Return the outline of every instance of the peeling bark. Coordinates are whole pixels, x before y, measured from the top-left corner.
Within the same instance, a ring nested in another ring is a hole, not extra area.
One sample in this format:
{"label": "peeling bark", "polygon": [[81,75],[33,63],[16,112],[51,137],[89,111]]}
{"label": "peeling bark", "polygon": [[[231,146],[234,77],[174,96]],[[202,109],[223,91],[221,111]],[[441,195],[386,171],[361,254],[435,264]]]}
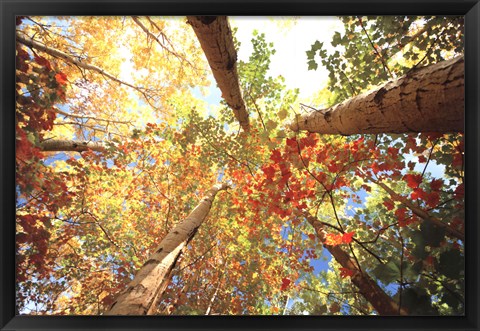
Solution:
{"label": "peeling bark", "polygon": [[225,184],[217,184],[212,187],[202,199],[195,209],[171,231],[167,235],[158,246],[155,251],[139,270],[134,278],[127,287],[117,298],[105,315],[145,315],[153,311],[152,306],[158,299],[161,295],[161,291],[165,289],[165,281],[169,276],[170,272],[183,248],[194,235],[199,226],[202,224],[210,209],[216,194],[221,190],[225,190],[228,186]]}
{"label": "peeling bark", "polygon": [[327,109],[316,111],[299,116],[288,126],[293,131],[304,130],[324,134],[339,134],[343,135],[362,134],[422,132],[464,132],[464,57],[460,56],[455,58],[415,70],[400,78],[396,79],[363,94],[349,99]]}
{"label": "peeling bark", "polygon": [[243,130],[249,131],[249,116],[241,92],[237,70],[237,54],[234,46],[232,34],[228,20],[226,16],[187,16],[188,22],[192,27],[206,56],[214,77],[222,93],[222,96],[228,105],[233,111]]}
{"label": "peeling bark", "polygon": [[40,147],[42,151],[50,152],[54,152],[73,151],[80,152],[90,150],[101,152],[105,151],[106,147],[103,142],[95,141],[80,141],[66,140],[54,139],[50,139],[44,141],[40,143]]}
{"label": "peeling bark", "polygon": [[191,236],[187,241],[185,244],[185,242],[181,244],[181,247],[179,252],[176,256],[174,261],[170,266],[167,272],[164,277],[162,282],[158,287],[155,294],[154,298],[147,312],[146,311],[146,315],[155,315],[157,311],[157,306],[172,277],[172,272],[184,250],[186,245],[193,236]]}
{"label": "peeling bark", "polygon": [[[357,287],[362,295],[375,309],[380,315],[409,315],[406,309],[400,307],[397,302],[396,302],[382,290],[374,280],[364,271],[360,270],[355,261],[339,246],[332,246],[324,244],[323,246],[327,249],[339,264],[343,267],[354,271],[354,274],[351,278],[352,283]],[[326,242],[327,234],[321,222],[317,218],[307,214],[305,214],[306,219],[314,228],[317,236],[322,243]]]}

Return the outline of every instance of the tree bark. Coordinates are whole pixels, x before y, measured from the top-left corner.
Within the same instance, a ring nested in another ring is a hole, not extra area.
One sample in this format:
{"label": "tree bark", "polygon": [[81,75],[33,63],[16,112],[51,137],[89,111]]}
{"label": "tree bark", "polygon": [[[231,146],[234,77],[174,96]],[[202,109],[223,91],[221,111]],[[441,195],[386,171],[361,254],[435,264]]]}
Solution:
{"label": "tree bark", "polygon": [[[409,315],[406,309],[400,307],[397,302],[396,302],[382,290],[374,280],[364,271],[360,270],[355,261],[339,246],[333,246],[322,244],[342,267],[354,271],[354,274],[351,278],[352,283],[359,289],[359,291],[365,298],[375,309],[380,315]],[[326,242],[327,234],[321,222],[315,217],[305,213],[306,220],[314,227],[317,236],[323,244]]]}
{"label": "tree bark", "polygon": [[40,147],[42,151],[51,152],[62,152],[71,151],[80,152],[90,150],[101,152],[105,151],[106,147],[104,143],[99,141],[80,141],[68,140],[54,139],[50,139],[44,141],[40,143]]}
{"label": "tree bark", "polygon": [[455,58],[422,68],[413,70],[403,77],[396,79],[363,94],[349,99],[327,109],[316,111],[299,116],[289,124],[290,129],[297,131],[304,130],[324,134],[339,134],[343,135],[360,134],[395,133],[424,132],[464,132],[464,57],[460,56]]}
{"label": "tree bark", "polygon": [[237,70],[237,54],[234,45],[231,29],[226,16],[187,16],[188,22],[192,27],[206,56],[214,77],[222,93],[222,96],[228,105],[233,111],[236,118],[245,131],[249,131],[249,116],[241,92]]}
{"label": "tree bark", "polygon": [[227,188],[227,184],[216,184],[206,194],[194,210],[171,231],[167,235],[156,249],[154,254],[147,260],[127,287],[117,298],[105,315],[146,315],[151,309],[152,305],[161,294],[159,291],[165,288],[165,281],[174,265],[182,249],[191,238],[195,235],[196,231],[204,221],[218,192]]}
{"label": "tree bark", "polygon": [[185,248],[188,243],[193,237],[192,235],[187,241],[186,243],[182,243],[180,251],[175,258],[175,261],[170,266],[167,273],[165,275],[163,279],[163,281],[158,287],[158,289],[147,312],[146,311],[146,315],[156,315],[158,308],[157,306],[160,301],[162,296],[170,282],[172,277],[172,272],[174,268],[176,265],[176,263],[182,254]]}

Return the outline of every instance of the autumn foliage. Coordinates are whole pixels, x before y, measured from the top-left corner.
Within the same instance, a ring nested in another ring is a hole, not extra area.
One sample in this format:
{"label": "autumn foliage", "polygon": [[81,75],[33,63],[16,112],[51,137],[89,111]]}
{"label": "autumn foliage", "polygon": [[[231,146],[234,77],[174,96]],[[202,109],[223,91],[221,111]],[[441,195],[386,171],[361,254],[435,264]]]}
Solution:
{"label": "autumn foliage", "polygon": [[[196,36],[184,18],[134,17],[20,17],[17,21],[17,36],[46,46],[16,42],[16,257],[17,309],[20,314],[103,315],[147,260],[164,237],[199,204],[201,198],[217,181],[228,182],[230,189],[216,196],[209,213],[176,260],[163,292],[151,309],[157,315],[243,315],[302,314],[369,315],[381,313],[381,307],[362,291],[360,284],[371,286],[398,306],[398,315],[458,315],[464,312],[464,136],[461,132],[352,135],[348,136],[295,132],[285,129],[285,123],[303,109],[306,102],[316,105],[341,102],[413,67],[438,62],[462,53],[456,37],[464,23],[457,18],[403,18],[393,22],[385,18],[343,18],[344,32],[333,34],[332,46],[343,56],[331,57],[316,42],[307,53],[309,69],[315,69],[317,57],[331,74],[328,87],[306,101],[300,98],[299,91],[288,89],[282,77],[270,77],[268,70],[275,49],[264,34],[255,31],[252,41],[253,51],[248,61],[237,60],[239,81],[250,122],[248,133],[241,128],[228,104],[221,100],[212,106],[200,94],[208,88],[210,70]],[[41,151],[41,143],[51,139],[85,142],[103,142],[104,151]],[[416,35],[422,25],[428,33]],[[353,75],[363,72],[366,76],[359,80]],[[315,228],[307,217],[315,217]],[[429,36],[438,33],[437,42]],[[69,56],[60,58],[55,51]]]}

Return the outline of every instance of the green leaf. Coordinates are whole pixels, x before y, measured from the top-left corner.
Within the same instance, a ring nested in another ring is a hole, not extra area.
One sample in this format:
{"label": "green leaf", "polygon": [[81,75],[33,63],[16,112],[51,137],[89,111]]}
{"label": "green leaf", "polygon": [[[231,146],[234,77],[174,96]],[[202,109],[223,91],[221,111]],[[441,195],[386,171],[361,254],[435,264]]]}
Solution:
{"label": "green leaf", "polygon": [[285,119],[287,117],[288,113],[289,112],[285,109],[281,109],[278,113],[278,118],[281,120]]}
{"label": "green leaf", "polygon": [[316,52],[312,50],[308,51],[306,51],[307,57],[309,59],[313,59],[315,56]]}
{"label": "green leaf", "polygon": [[435,247],[439,247],[441,242],[444,240],[445,236],[445,231],[444,229],[439,227],[428,221],[424,221],[420,226],[421,233],[425,242],[425,245],[428,246]]}
{"label": "green leaf", "polygon": [[278,123],[274,121],[269,119],[265,124],[267,131],[271,131],[275,129],[277,127]]}
{"label": "green leaf", "polygon": [[442,296],[442,302],[453,308],[458,309],[458,307],[461,303],[461,301],[454,295],[449,292],[445,292]]}
{"label": "green leaf", "polygon": [[319,42],[318,39],[312,46],[312,50],[315,51],[320,50],[323,46],[323,42]]}
{"label": "green leaf", "polygon": [[398,266],[392,261],[390,261],[385,264],[381,264],[376,267],[372,272],[373,275],[384,284],[389,284],[394,282],[400,278],[400,270]]}
{"label": "green leaf", "polygon": [[339,44],[340,44],[341,40],[341,36],[339,32],[337,31],[336,31],[332,39],[331,45],[335,47]]}
{"label": "green leaf", "polygon": [[440,256],[439,261],[438,271],[444,275],[452,279],[458,279],[463,272],[464,268],[464,258],[458,250],[453,249],[448,251],[443,252]]}
{"label": "green leaf", "polygon": [[319,305],[315,306],[312,312],[312,315],[324,315],[326,314],[328,309],[327,305],[323,304],[324,305]]}
{"label": "green leaf", "polygon": [[427,295],[423,289],[413,288],[407,288],[402,290],[402,306],[407,308],[410,315],[433,315],[437,313],[432,306],[430,297]]}
{"label": "green leaf", "polygon": [[415,245],[412,251],[412,254],[419,259],[423,259],[427,257],[429,255],[428,254],[425,249],[425,241],[423,236],[421,232],[417,231],[411,235],[411,239],[412,241]]}
{"label": "green leaf", "polygon": [[413,281],[417,280],[419,275],[421,271],[421,267],[422,263],[421,262],[414,264],[409,263],[405,260],[404,259],[402,266],[403,271],[402,276],[403,276],[403,280]]}
{"label": "green leaf", "polygon": [[314,60],[310,60],[309,62],[308,60],[308,70],[317,70],[318,66],[318,65]]}

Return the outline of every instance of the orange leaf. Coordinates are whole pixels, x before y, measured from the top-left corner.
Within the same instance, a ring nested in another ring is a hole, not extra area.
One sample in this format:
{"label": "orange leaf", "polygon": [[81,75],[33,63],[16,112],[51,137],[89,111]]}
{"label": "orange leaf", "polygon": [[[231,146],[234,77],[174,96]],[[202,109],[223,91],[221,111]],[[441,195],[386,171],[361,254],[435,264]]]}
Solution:
{"label": "orange leaf", "polygon": [[67,82],[67,76],[62,72],[58,72],[55,76],[55,78],[57,82],[58,83],[62,85],[66,84]]}
{"label": "orange leaf", "polygon": [[351,243],[352,241],[353,236],[355,235],[355,231],[351,231],[353,232],[344,233],[342,237],[342,243],[347,244]]}
{"label": "orange leaf", "polygon": [[328,234],[327,233],[325,245],[326,244],[330,246],[334,246],[342,244],[348,244],[352,242],[353,237],[355,234],[354,230],[353,232],[349,232],[342,234]]}
{"label": "orange leaf", "polygon": [[325,244],[330,246],[334,246],[338,245],[342,243],[342,235],[340,234],[327,234]]}

